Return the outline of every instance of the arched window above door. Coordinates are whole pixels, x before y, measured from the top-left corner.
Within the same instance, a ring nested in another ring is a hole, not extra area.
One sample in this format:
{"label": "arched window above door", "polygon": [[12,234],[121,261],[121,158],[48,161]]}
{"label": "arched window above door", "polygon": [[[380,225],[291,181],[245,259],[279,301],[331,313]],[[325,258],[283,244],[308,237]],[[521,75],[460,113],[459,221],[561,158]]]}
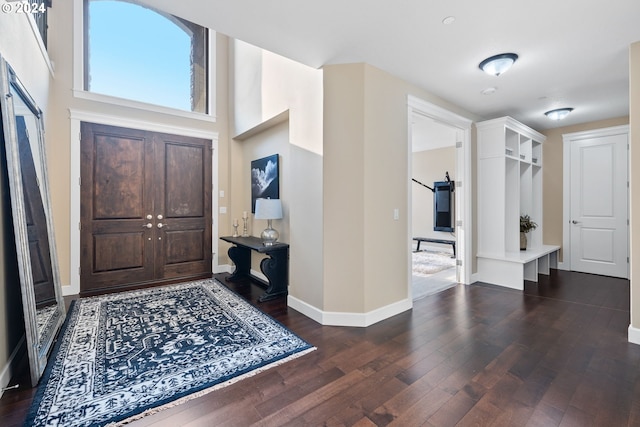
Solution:
{"label": "arched window above door", "polygon": [[207,29],[183,19],[123,0],[84,0],[84,91],[192,112],[208,113],[207,86],[208,82]]}

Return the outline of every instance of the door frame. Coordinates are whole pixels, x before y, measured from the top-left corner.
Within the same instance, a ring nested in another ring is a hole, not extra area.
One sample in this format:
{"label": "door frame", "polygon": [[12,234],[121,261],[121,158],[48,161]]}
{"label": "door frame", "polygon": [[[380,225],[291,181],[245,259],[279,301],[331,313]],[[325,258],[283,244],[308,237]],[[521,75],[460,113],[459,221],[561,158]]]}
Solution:
{"label": "door frame", "polygon": [[[564,270],[571,271],[571,227],[568,226],[571,220],[571,147],[572,142],[593,138],[623,134],[627,134],[627,145],[626,158],[627,170],[626,172],[628,185],[629,179],[629,125],[616,126],[585,131],[563,134],[563,236],[563,261],[558,263],[558,268]],[[627,219],[629,217],[629,189],[627,185]],[[627,232],[627,257],[629,257],[629,237]],[[630,264],[628,262],[628,276],[629,278],[629,268]]]}
{"label": "door frame", "polygon": [[129,119],[117,116],[96,113],[80,110],[70,109],[70,136],[71,141],[70,148],[70,213],[69,223],[70,235],[70,285],[62,287],[63,296],[80,294],[80,167],[81,152],[80,147],[80,122],[87,122],[178,135],[207,139],[212,141],[212,253],[212,272],[216,272],[218,264],[218,204],[216,193],[218,186],[218,167],[219,137],[217,131],[207,131],[180,126],[168,125],[164,123],[134,119]]}
{"label": "door frame", "polygon": [[449,126],[456,128],[461,131],[462,141],[456,141],[456,195],[455,199],[456,213],[456,252],[461,263],[458,276],[461,283],[470,284],[472,269],[471,261],[472,237],[473,230],[472,225],[472,205],[471,142],[471,132],[472,120],[463,117],[441,107],[408,94],[407,104],[408,108],[408,127],[407,156],[408,160],[407,171],[407,224],[408,280],[409,300],[412,295],[411,287],[412,283],[412,263],[411,250],[413,238],[412,233],[412,188],[411,184],[412,172],[412,116],[416,114],[422,115]]}

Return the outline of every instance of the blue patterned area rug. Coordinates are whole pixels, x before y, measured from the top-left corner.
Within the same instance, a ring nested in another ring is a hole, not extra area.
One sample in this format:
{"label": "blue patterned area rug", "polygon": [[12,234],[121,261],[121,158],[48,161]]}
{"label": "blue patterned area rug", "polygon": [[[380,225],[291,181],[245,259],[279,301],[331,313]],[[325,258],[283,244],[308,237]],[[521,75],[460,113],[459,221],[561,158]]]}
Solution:
{"label": "blue patterned area rug", "polygon": [[25,424],[29,426],[99,426],[125,423],[170,406],[174,406],[311,351],[313,347],[215,280],[210,279],[175,285],[77,300],[71,308],[49,364],[38,389]]}

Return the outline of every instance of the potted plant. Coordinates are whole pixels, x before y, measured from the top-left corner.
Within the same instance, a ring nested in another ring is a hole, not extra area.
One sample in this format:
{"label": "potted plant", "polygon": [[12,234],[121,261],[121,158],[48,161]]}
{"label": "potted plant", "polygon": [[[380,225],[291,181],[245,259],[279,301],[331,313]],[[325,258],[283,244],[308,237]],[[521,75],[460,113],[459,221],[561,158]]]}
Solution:
{"label": "potted plant", "polygon": [[526,234],[532,230],[537,228],[537,224],[531,220],[530,215],[520,215],[520,250],[526,250],[527,243],[527,239]]}

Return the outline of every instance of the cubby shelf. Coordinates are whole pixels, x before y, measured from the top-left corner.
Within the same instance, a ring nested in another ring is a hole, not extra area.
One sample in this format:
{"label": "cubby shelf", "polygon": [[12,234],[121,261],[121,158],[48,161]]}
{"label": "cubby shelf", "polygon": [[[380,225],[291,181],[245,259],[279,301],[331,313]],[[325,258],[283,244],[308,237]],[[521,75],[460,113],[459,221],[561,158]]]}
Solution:
{"label": "cubby shelf", "polygon": [[[523,290],[525,280],[537,281],[537,273],[548,274],[550,268],[557,268],[557,254],[559,246],[542,245],[542,145],[545,139],[543,135],[509,117],[496,119],[477,123],[478,159],[478,275],[481,281]],[[527,251],[520,251],[520,215],[529,215],[538,227],[527,234]]]}

